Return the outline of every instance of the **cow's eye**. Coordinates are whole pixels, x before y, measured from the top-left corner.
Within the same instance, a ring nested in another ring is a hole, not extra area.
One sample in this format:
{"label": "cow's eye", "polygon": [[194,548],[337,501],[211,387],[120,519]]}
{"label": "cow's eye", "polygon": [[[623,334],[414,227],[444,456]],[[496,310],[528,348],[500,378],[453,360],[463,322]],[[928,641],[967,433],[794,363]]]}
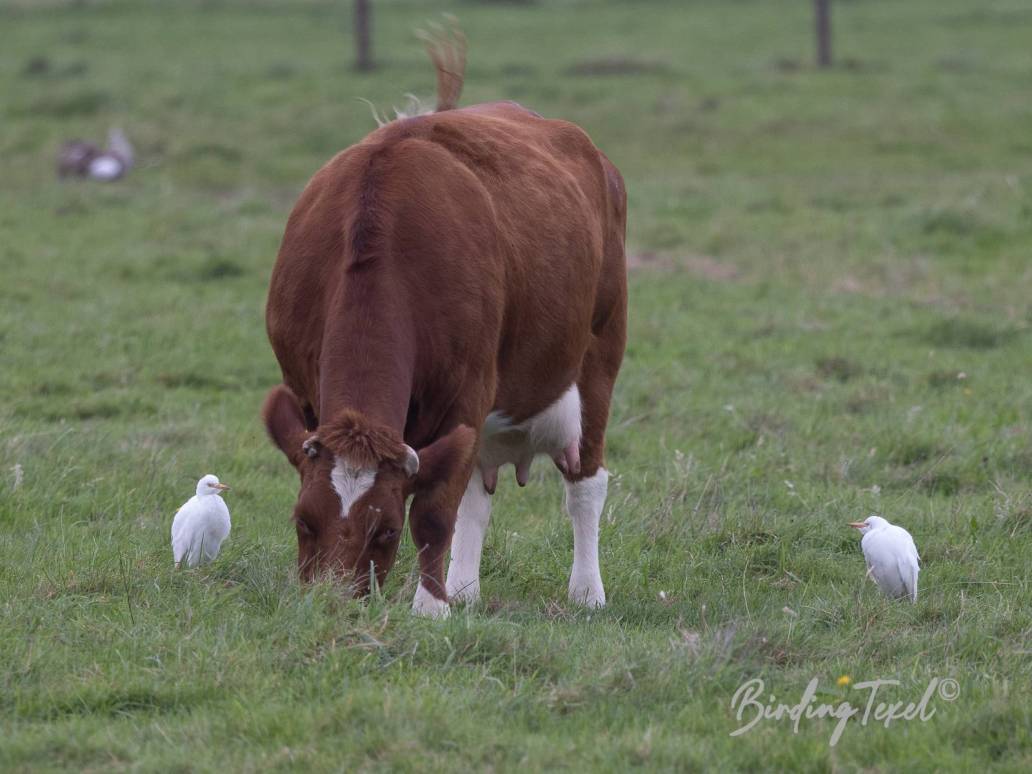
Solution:
{"label": "cow's eye", "polygon": [[387,543],[392,541],[398,536],[398,530],[391,528],[387,528],[379,531],[377,538],[380,543]]}
{"label": "cow's eye", "polygon": [[305,520],[299,517],[295,517],[294,521],[299,535],[306,537],[314,537],[314,532]]}

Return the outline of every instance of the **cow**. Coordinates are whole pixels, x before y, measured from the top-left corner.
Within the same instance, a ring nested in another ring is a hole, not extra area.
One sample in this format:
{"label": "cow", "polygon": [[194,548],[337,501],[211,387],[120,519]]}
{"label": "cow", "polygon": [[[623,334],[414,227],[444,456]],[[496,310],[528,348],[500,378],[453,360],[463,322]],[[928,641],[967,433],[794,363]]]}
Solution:
{"label": "cow", "polygon": [[300,475],[300,491],[293,511],[301,581],[327,576],[348,579],[356,596],[368,595],[373,578],[382,585],[395,560],[409,500],[408,522],[418,553],[419,575],[412,612],[433,617],[448,616],[451,602],[475,602],[479,597],[481,555],[500,467],[513,464],[519,485],[526,485],[533,458],[547,454],[562,473],[574,544],[568,598],[590,608],[606,602],[598,561],[599,524],[609,484],[603,451],[611,398],[625,348],[627,307],[625,243],[626,193],[619,171],[576,124],[541,116],[511,101],[457,108],[466,59],[430,51],[439,76],[436,111],[391,120],[333,158],[312,177],[289,217],[270,283],[266,314],[268,336],[281,368],[283,382],[268,393],[262,413],[269,435]]}

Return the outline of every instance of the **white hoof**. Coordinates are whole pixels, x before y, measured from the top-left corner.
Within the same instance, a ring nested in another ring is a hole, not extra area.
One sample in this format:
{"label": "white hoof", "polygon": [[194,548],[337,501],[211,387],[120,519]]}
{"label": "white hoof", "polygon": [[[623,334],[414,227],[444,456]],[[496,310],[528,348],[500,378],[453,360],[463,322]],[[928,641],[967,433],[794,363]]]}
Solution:
{"label": "white hoof", "polygon": [[433,595],[420,583],[413,600],[412,611],[414,615],[429,617],[435,619],[443,619],[449,617],[450,613],[450,607],[447,601],[441,600]]}
{"label": "white hoof", "polygon": [[449,600],[459,603],[470,604],[478,602],[480,597],[480,587],[479,580],[457,581],[452,581],[450,578],[446,585]]}
{"label": "white hoof", "polygon": [[583,580],[571,578],[569,586],[569,598],[571,602],[590,608],[601,608],[605,606],[606,600],[605,592],[600,579],[596,578]]}

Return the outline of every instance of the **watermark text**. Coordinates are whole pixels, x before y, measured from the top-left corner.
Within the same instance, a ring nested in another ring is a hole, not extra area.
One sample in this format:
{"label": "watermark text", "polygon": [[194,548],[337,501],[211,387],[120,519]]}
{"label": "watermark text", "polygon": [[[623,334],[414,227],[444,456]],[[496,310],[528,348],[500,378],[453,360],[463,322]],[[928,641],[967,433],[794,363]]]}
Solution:
{"label": "watermark text", "polygon": [[[837,744],[850,720],[856,718],[862,727],[872,722],[882,724],[888,729],[893,723],[915,721],[926,722],[936,714],[935,699],[952,703],[959,697],[960,689],[958,682],[951,678],[932,678],[918,701],[879,701],[879,691],[884,688],[900,686],[900,680],[878,679],[852,684],[852,691],[867,692],[859,694],[857,706],[848,700],[826,703],[817,699],[819,678],[815,677],[809,681],[798,702],[790,705],[778,701],[775,695],[767,693],[764,679],[752,678],[737,689],[731,701],[731,708],[739,722],[743,724],[730,733],[731,737],[743,735],[764,721],[791,721],[792,732],[798,734],[802,720],[827,719],[837,720],[829,738],[830,747]],[[838,683],[848,685],[851,681],[845,675]]]}

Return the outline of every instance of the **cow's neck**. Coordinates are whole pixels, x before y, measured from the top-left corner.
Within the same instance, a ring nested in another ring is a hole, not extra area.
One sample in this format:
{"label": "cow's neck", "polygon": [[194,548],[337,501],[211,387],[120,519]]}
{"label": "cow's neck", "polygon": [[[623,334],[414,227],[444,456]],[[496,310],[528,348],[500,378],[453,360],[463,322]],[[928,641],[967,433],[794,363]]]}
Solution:
{"label": "cow's neck", "polygon": [[320,422],[326,422],[342,409],[352,409],[403,434],[411,395],[415,357],[414,334],[404,300],[375,267],[365,267],[356,274],[349,273],[346,285],[332,303],[323,337],[319,378]]}

